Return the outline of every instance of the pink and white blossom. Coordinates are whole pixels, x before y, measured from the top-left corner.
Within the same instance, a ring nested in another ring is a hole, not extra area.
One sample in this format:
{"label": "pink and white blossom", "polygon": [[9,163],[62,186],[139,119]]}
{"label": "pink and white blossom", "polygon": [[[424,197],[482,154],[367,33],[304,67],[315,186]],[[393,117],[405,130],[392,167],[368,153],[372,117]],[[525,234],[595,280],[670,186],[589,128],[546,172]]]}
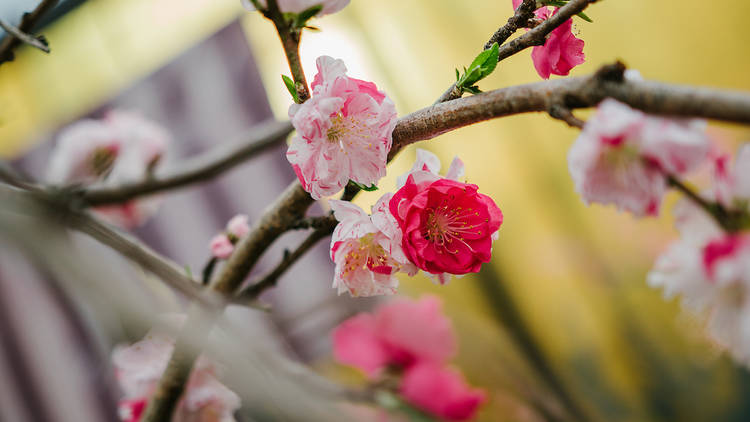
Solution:
{"label": "pink and white blossom", "polygon": [[713,159],[713,187],[712,192],[718,202],[729,209],[750,211],[748,207],[750,204],[750,144],[745,144],[740,147],[735,158],[734,165],[730,166],[730,156],[725,154],[720,154]]}
{"label": "pink and white blossom", "polygon": [[336,265],[333,287],[340,293],[347,292],[353,296],[371,296],[395,293],[398,281],[395,275],[399,270],[413,275],[415,271],[413,266],[405,257],[400,244],[400,232],[392,219],[383,214],[384,204],[390,198],[389,194],[378,202],[372,218],[359,207],[347,201],[330,200],[330,204],[335,216],[339,221],[332,236],[330,256]]}
{"label": "pink and white blossom", "polygon": [[618,209],[628,211],[637,216],[656,215],[667,186],[666,175],[683,175],[697,167],[708,156],[709,142],[705,134],[705,125],[702,121],[671,119],[649,116],[612,99],[605,99],[599,106],[596,112],[587,122],[579,137],[569,151],[568,158],[569,169],[577,191],[586,203],[614,204]]}
{"label": "pink and white blossom", "polygon": [[417,301],[399,298],[378,307],[374,314],[361,313],[343,322],[334,330],[333,337],[334,357],[341,363],[359,368],[371,376],[376,376],[385,368],[390,365],[406,368],[419,362],[426,361],[443,364],[456,355],[457,347],[455,335],[450,321],[442,313],[442,305],[438,298],[431,296],[426,296]]}
{"label": "pink and white blossom", "polygon": [[445,178],[436,174],[439,169],[439,159],[429,152],[420,149],[415,165],[407,176],[403,186],[393,195],[389,207],[403,233],[402,248],[407,258],[419,268],[438,277],[438,281],[443,284],[449,280],[448,274],[459,275],[479,271],[482,263],[490,262],[492,245],[503,219],[502,213],[491,198],[478,192],[477,185],[464,183],[454,179],[463,176],[463,162],[455,158]]}
{"label": "pink and white blossom", "polygon": [[[119,406],[121,420],[129,422],[139,421],[147,402],[156,389],[174,348],[174,338],[157,330],[151,330],[144,339],[129,346],[117,346],[112,355],[116,377],[124,394]],[[240,398],[217,380],[217,367],[202,356],[197,360],[171,422],[231,422],[235,420],[233,414],[240,406]]]}
{"label": "pink and white blossom", "polygon": [[432,362],[421,362],[406,370],[400,388],[401,395],[409,402],[422,410],[438,417],[443,420],[454,421],[463,421],[472,419],[480,406],[486,399],[485,391],[471,387],[466,383],[461,373],[454,369],[441,366]]}
{"label": "pink and white blossom", "polygon": [[[51,183],[62,185],[67,184],[88,184],[98,183],[103,185],[112,186],[136,182],[145,178],[160,162],[171,139],[166,130],[135,112],[112,110],[101,120],[84,119],[61,131],[56,145],[51,157],[47,178]],[[103,206],[95,208],[96,214],[114,224],[129,228],[142,224],[158,210],[160,203],[159,198],[149,197],[114,205]]]}
{"label": "pink and white blossom", "polygon": [[[300,13],[316,5],[322,5],[323,9],[315,16],[321,16],[334,13],[340,11],[349,4],[350,0],[276,0],[280,11],[286,13]],[[242,5],[249,11],[255,11],[256,9],[251,0],[241,0]],[[257,0],[261,7],[266,8],[267,4],[265,0]]]}
{"label": "pink and white blossom", "polygon": [[210,242],[209,247],[213,256],[218,259],[228,259],[231,255],[234,249],[234,245],[227,235],[223,233],[215,235]]}
{"label": "pink and white blossom", "polygon": [[[542,78],[547,79],[553,74],[563,76],[568,75],[572,68],[585,62],[585,54],[583,53],[584,41],[578,38],[573,34],[572,29],[573,23],[572,19],[568,19],[549,34],[544,44],[540,46],[533,47],[531,55],[534,66],[537,72]],[[544,20],[557,13],[560,8],[555,8],[551,14],[549,7],[544,6],[536,10],[535,14],[538,19]],[[513,0],[513,7],[516,8],[521,4],[522,0]]]}
{"label": "pink and white blossom", "polygon": [[345,187],[349,180],[366,185],[374,184],[384,176],[388,153],[392,145],[392,134],[396,121],[396,110],[391,100],[372,83],[348,77],[343,62],[323,55],[317,61],[318,72],[311,86],[313,90],[312,98],[302,104],[293,104],[289,110],[289,115],[296,132],[287,151],[287,157],[304,188],[315,199],[335,194]]}

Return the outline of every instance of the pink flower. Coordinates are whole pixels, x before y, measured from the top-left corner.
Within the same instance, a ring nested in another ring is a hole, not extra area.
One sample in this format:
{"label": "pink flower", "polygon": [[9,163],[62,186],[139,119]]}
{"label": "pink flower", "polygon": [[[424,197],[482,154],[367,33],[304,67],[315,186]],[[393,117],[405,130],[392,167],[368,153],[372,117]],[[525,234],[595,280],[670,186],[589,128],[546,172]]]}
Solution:
{"label": "pink flower", "polygon": [[696,167],[708,155],[709,143],[704,131],[704,123],[700,121],[668,119],[648,116],[612,99],[607,99],[600,104],[595,114],[589,120],[568,154],[569,169],[577,190],[587,204],[594,202],[605,204],[612,203],[622,210],[627,210],[637,216],[658,214],[661,199],[666,190],[666,174],[682,175]]}
{"label": "pink flower", "polygon": [[248,222],[248,216],[243,214],[238,214],[231,218],[227,223],[225,232],[215,235],[209,243],[209,247],[213,256],[218,259],[228,259],[233,252],[235,244],[249,233],[250,229]]}
{"label": "pink flower", "polygon": [[750,144],[745,144],[740,147],[735,159],[734,165],[731,169],[729,165],[730,157],[722,153],[713,159],[713,172],[714,180],[712,192],[717,201],[729,209],[750,211],[747,206],[750,204]]}
{"label": "pink flower", "polygon": [[231,255],[234,249],[234,245],[233,244],[227,235],[222,233],[223,234],[218,234],[211,239],[209,246],[212,254],[215,258],[222,259],[228,259]]}
{"label": "pink flower", "polygon": [[399,391],[406,400],[425,411],[445,420],[461,421],[473,418],[480,405],[485,401],[486,396],[483,390],[473,388],[466,384],[462,376],[458,371],[438,365],[433,362],[421,362],[406,370]]}
{"label": "pink flower", "polygon": [[[585,62],[585,56],[583,52],[584,41],[576,37],[572,32],[572,19],[568,19],[549,34],[544,45],[533,47],[531,56],[536,70],[541,77],[548,80],[551,74],[560,75],[564,76],[569,74],[570,70],[574,67]],[[535,14],[538,19],[546,19],[550,17],[550,12],[548,7],[543,7],[536,10]],[[513,0],[513,6],[515,10],[522,2],[522,0]],[[553,15],[560,9],[555,8]]]}
{"label": "pink flower", "polygon": [[[90,184],[98,182],[104,185],[112,186],[136,182],[145,178],[157,165],[166,151],[166,147],[170,140],[169,134],[161,127],[145,119],[137,113],[115,110],[110,112],[101,120],[84,119],[70,126],[61,132],[50,160],[50,166],[47,177],[50,182],[57,184]],[[156,197],[127,201],[122,204],[103,206],[95,209],[98,215],[112,223],[129,228],[142,224],[158,210],[160,202]]]}
{"label": "pink flower", "polygon": [[397,299],[379,307],[374,315],[362,313],[345,321],[336,328],[333,334],[333,348],[336,361],[359,368],[372,376],[389,365],[396,365],[404,369],[421,361],[430,361],[440,364],[444,363],[455,355],[457,347],[454,333],[450,321],[442,314],[440,301],[436,297],[428,296],[416,301],[405,299]]}
{"label": "pink flower", "polygon": [[237,238],[243,238],[249,233],[250,229],[248,222],[248,216],[243,214],[238,214],[231,218],[228,222],[226,228],[227,233],[231,234]]}
{"label": "pink flower", "polygon": [[[399,231],[388,218],[382,216],[382,211],[375,212],[372,218],[357,206],[345,201],[331,200],[330,204],[339,223],[333,233],[330,254],[336,265],[333,287],[338,289],[339,293],[348,292],[353,296],[371,296],[395,293],[398,282],[395,275],[399,270],[413,274],[413,268],[401,249]],[[377,209],[382,210],[389,195],[378,201]]]}
{"label": "pink flower", "polygon": [[290,107],[289,114],[297,133],[292,139],[287,153],[287,157],[304,188],[316,199],[337,193],[351,180],[366,185],[374,184],[385,175],[385,166],[392,143],[392,132],[396,123],[396,112],[393,103],[371,83],[347,77],[344,62],[325,56],[317,59],[318,73],[312,83],[313,97],[301,105],[295,104]]}
{"label": "pink flower", "polygon": [[[350,0],[277,0],[280,11],[287,13],[300,13],[316,5],[322,5],[323,9],[316,16],[320,16],[334,13],[339,11],[349,4]],[[256,9],[250,0],[241,0],[242,5],[249,11],[255,11]],[[259,0],[259,4],[263,7],[267,7],[267,4],[265,0]]]}
{"label": "pink flower", "polygon": [[74,183],[90,184],[105,177],[110,172],[115,161],[118,157],[122,143],[116,131],[110,126],[98,120],[84,119],[73,124],[61,131],[51,156],[47,176],[48,181],[55,184]]}
{"label": "pink flower", "polygon": [[[115,367],[116,376],[124,393],[124,399],[120,401],[119,410],[122,421],[138,422],[147,402],[154,392],[171,356],[174,346],[174,339],[156,330],[151,330],[144,339],[130,346],[117,346],[112,355],[112,360]],[[216,379],[217,367],[201,356],[196,363],[171,422],[234,422],[233,413],[241,406],[239,397]]]}
{"label": "pink flower", "polygon": [[[490,262],[492,242],[502,222],[502,213],[491,198],[478,192],[478,186],[438,176],[429,153],[421,151],[417,163],[407,179],[405,185],[396,192],[390,202],[390,210],[403,232],[402,247],[407,257],[419,268],[431,274],[445,273],[458,275],[479,271],[482,263]],[[463,171],[461,160],[454,160],[448,175],[458,177]]]}

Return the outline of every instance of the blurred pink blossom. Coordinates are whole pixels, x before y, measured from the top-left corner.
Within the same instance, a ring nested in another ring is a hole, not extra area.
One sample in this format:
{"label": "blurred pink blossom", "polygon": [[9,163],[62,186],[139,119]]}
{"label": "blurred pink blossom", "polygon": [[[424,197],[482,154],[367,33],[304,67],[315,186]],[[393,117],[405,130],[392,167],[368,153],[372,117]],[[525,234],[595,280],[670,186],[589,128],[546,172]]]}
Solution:
{"label": "blurred pink blossom", "polygon": [[231,218],[228,222],[226,228],[226,232],[238,238],[243,238],[249,233],[250,229],[248,222],[248,216],[244,214],[238,214]]}
{"label": "blurred pink blossom", "polygon": [[[160,378],[166,367],[174,347],[174,339],[153,329],[140,341],[129,346],[117,346],[112,355],[112,360],[115,367],[116,375],[124,394],[119,407],[121,420],[131,422],[138,421],[150,396],[154,393]],[[216,379],[217,367],[201,356],[196,363],[171,422],[229,422],[234,421],[233,413],[241,406],[239,397]]]}
{"label": "blurred pink blossom", "polygon": [[472,419],[479,407],[486,399],[484,391],[472,387],[466,384],[461,373],[453,369],[440,366],[432,362],[421,362],[406,370],[400,388],[401,395],[409,402],[421,409],[442,419],[453,421],[462,421]]}
{"label": "blurred pink blossom", "polygon": [[648,116],[612,99],[605,99],[599,106],[595,114],[589,119],[580,135],[570,150],[568,156],[569,169],[577,191],[586,203],[615,204],[618,209],[628,211],[637,216],[657,215],[662,197],[667,189],[666,174],[683,175],[695,168],[706,158],[709,150],[709,142],[705,132],[705,122],[698,120],[681,120]]}
{"label": "blurred pink blossom", "polygon": [[[287,13],[300,13],[316,5],[322,5],[323,9],[315,16],[320,16],[334,13],[339,11],[349,4],[350,0],[277,0],[280,11]],[[241,0],[243,7],[250,11],[254,11],[256,10],[253,4],[250,0]],[[266,0],[259,0],[258,3],[263,7],[267,7]]]}
{"label": "blurred pink blossom", "polygon": [[234,246],[229,238],[226,234],[222,233],[214,236],[211,240],[209,246],[212,254],[215,258],[222,259],[226,259],[230,257],[234,249]]}
{"label": "blurred pink blossom", "polygon": [[248,216],[243,214],[238,214],[231,218],[227,223],[225,231],[214,236],[209,243],[209,248],[214,257],[220,259],[228,259],[234,251],[234,246],[238,241],[249,233],[250,229],[248,222]]}
{"label": "blurred pink blossom", "polygon": [[464,183],[453,179],[463,175],[463,163],[455,158],[445,178],[438,176],[439,162],[435,156],[423,150],[418,152],[418,159],[402,186],[393,196],[390,202],[390,210],[403,232],[402,246],[405,254],[417,267],[433,275],[439,275],[441,282],[447,281],[443,273],[459,275],[479,271],[482,263],[490,262],[492,243],[503,220],[502,212],[491,198],[478,192],[477,185]]}
{"label": "blurred pink blossom", "polygon": [[361,313],[345,321],[336,328],[333,334],[333,342],[334,356],[339,362],[359,368],[372,376],[376,375],[389,364],[404,368],[421,361],[431,361],[441,365],[455,355],[457,348],[455,336],[450,321],[443,315],[439,299],[433,296],[426,296],[417,301],[401,298],[393,300],[379,307],[374,314]]}
{"label": "blurred pink blossom", "polygon": [[335,194],[345,187],[349,180],[366,185],[374,184],[385,175],[387,156],[392,144],[392,134],[396,121],[396,111],[392,101],[373,84],[346,76],[346,68],[342,61],[326,56],[320,56],[317,61],[318,72],[312,84],[313,97],[302,104],[293,104],[288,112],[296,131],[287,153],[287,157],[304,188],[315,199]]}
{"label": "blurred pink blossom", "polygon": [[[169,134],[161,127],[134,112],[118,110],[112,110],[101,120],[84,119],[62,130],[51,156],[47,179],[53,184],[82,184],[89,185],[95,183],[111,186],[137,182],[145,178],[161,160],[171,139]],[[155,214],[161,202],[156,197],[147,197],[115,205],[109,205],[95,208],[97,214],[112,223],[128,228],[138,226]]]}

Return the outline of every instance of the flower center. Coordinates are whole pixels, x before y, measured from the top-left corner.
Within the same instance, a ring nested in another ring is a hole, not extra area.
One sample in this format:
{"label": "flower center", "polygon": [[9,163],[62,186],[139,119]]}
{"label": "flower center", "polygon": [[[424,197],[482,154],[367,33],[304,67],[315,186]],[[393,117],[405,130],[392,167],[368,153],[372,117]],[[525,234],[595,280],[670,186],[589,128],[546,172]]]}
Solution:
{"label": "flower center", "polygon": [[[451,207],[444,203],[442,206],[427,208],[427,217],[425,226],[423,228],[423,235],[426,240],[434,244],[438,249],[438,253],[442,253],[441,249],[445,249],[449,253],[454,254],[458,253],[458,249],[451,250],[449,246],[455,241],[462,243],[467,246],[470,250],[473,250],[466,242],[463,237],[465,234],[482,235],[481,224],[472,224],[471,219],[479,217],[479,212],[474,210],[470,207],[465,209],[461,206]],[[490,220],[485,217],[485,224]]]}
{"label": "flower center", "polygon": [[[354,115],[344,116],[341,112],[331,118],[331,125],[326,134],[328,141],[332,143],[340,143],[342,148],[346,145],[351,146],[355,138],[362,139],[367,139],[371,138],[370,129],[365,123],[365,119],[376,115],[370,113],[364,113],[364,115]],[[368,143],[367,148],[371,148],[371,143]]]}
{"label": "flower center", "polygon": [[382,246],[374,241],[374,234],[370,233],[360,238],[358,247],[349,251],[346,256],[342,276],[345,277],[360,270],[368,270],[382,274],[391,274],[393,267],[398,266],[388,255]]}

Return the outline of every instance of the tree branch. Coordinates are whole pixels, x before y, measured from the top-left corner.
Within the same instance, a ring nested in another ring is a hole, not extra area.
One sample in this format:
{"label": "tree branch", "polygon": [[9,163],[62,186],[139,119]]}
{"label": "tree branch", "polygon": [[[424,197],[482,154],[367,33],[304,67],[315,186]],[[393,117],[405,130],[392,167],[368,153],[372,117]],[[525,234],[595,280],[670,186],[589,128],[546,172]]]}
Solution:
{"label": "tree branch", "polygon": [[142,181],[115,187],[92,187],[81,192],[83,201],[90,206],[94,206],[124,202],[140,196],[208,180],[224,172],[229,170],[251,158],[284,141],[293,128],[289,122],[282,122],[270,121],[250,130],[249,134],[243,135],[244,142],[238,143],[231,143],[218,147],[188,161],[178,169],[172,171],[162,176],[158,176]]}
{"label": "tree branch", "polygon": [[494,43],[501,45],[520,28],[526,27],[529,21],[535,16],[534,13],[536,9],[536,0],[524,0],[516,9],[513,16],[508,19],[507,23],[498,29],[491,37],[484,46],[484,50],[491,48]]}
{"label": "tree branch", "polygon": [[[34,27],[44,14],[56,6],[59,0],[42,0],[32,12],[24,14],[20,23],[17,28],[20,33],[27,34],[33,32]],[[20,45],[23,40],[4,27],[8,34],[0,43],[0,64],[14,59],[13,49]]]}
{"label": "tree branch", "polygon": [[14,37],[23,42],[46,53],[51,52],[46,42],[43,37],[37,38],[27,34],[23,32],[17,28],[1,19],[0,20],[0,27],[6,31],[9,35]]}
{"label": "tree branch", "polygon": [[280,11],[276,0],[267,0],[267,9],[263,12],[265,17],[273,22],[283,46],[298,95],[299,103],[303,103],[310,98],[310,93],[304,72],[301,65],[299,54],[299,46],[301,34],[301,30],[293,28]]}

